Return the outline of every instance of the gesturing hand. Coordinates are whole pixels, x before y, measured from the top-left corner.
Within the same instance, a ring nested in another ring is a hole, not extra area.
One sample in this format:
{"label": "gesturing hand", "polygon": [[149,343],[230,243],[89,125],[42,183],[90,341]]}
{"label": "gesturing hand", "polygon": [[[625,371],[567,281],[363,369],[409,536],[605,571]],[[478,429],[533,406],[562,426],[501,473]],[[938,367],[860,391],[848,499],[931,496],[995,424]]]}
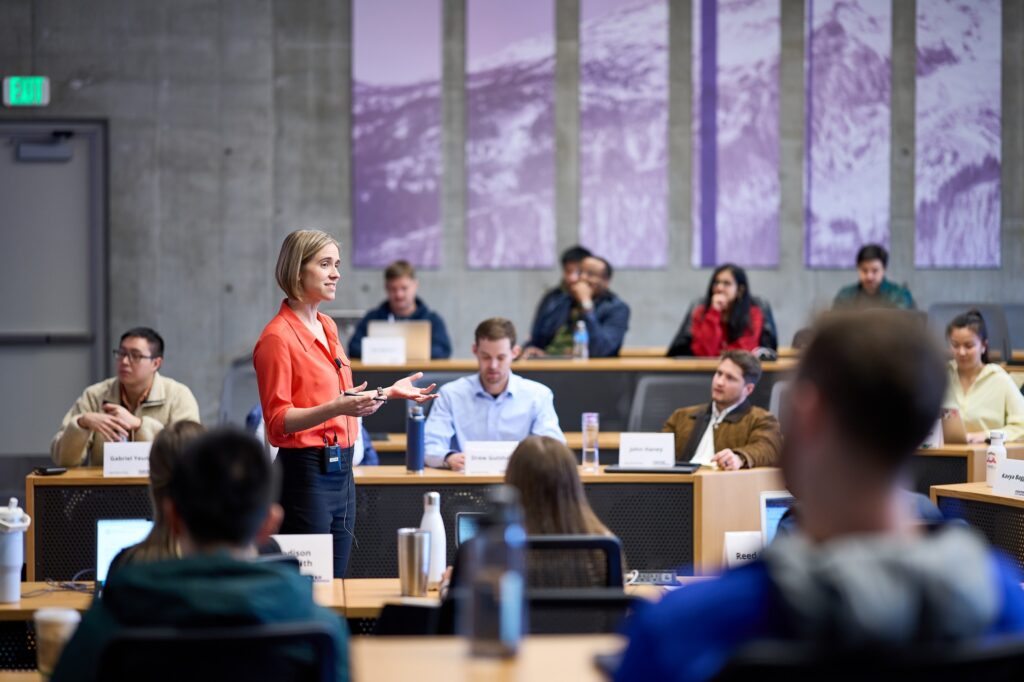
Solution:
{"label": "gesturing hand", "polygon": [[364,382],[348,393],[359,393],[356,395],[340,394],[336,400],[338,415],[357,417],[365,417],[374,414],[380,407],[384,403],[374,400],[373,393],[361,393],[366,387],[366,382]]}
{"label": "gesturing hand", "polygon": [[127,438],[129,430],[123,426],[110,414],[93,412],[84,414],[78,419],[78,425],[82,428],[98,433],[105,441],[112,442],[116,442],[124,440]]}
{"label": "gesturing hand", "polygon": [[142,420],[133,414],[121,405],[112,403],[104,403],[102,407],[105,413],[113,418],[123,428],[130,431],[139,429],[142,424]]}
{"label": "gesturing hand", "polygon": [[436,387],[436,383],[421,389],[414,386],[413,382],[423,377],[423,372],[418,372],[396,382],[386,390],[389,399],[401,399],[412,400],[418,403],[423,403],[437,397],[437,393],[431,393]]}

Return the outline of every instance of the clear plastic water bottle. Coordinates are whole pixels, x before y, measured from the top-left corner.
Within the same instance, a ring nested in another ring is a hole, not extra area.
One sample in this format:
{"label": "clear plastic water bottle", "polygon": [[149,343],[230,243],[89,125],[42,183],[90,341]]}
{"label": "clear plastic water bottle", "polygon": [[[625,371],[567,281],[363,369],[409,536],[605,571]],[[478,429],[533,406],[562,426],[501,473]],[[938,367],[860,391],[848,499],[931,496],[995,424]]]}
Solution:
{"label": "clear plastic water bottle", "polygon": [[425,419],[422,406],[414,403],[409,409],[407,421],[406,466],[407,472],[420,474],[424,473],[425,445]]}
{"label": "clear plastic water bottle", "polygon": [[459,630],[470,636],[472,656],[509,658],[516,655],[521,640],[525,633],[527,620],[525,596],[525,538],[518,492],[509,486],[499,486],[489,493],[489,510],[481,519],[478,533],[464,546],[468,578],[466,592],[459,600],[461,613]]}
{"label": "clear plastic water bottle", "polygon": [[595,473],[599,472],[599,451],[598,447],[599,431],[599,413],[583,413],[582,418],[582,464],[584,473]]}
{"label": "clear plastic water bottle", "polygon": [[573,335],[573,359],[589,359],[589,336],[585,321],[579,319],[576,323]]}
{"label": "clear plastic water bottle", "polygon": [[436,492],[426,492],[424,496],[424,512],[421,520],[420,529],[429,531],[430,535],[429,565],[427,582],[429,589],[436,589],[442,580],[447,564],[447,545],[445,528],[440,509],[440,494]]}
{"label": "clear plastic water bottle", "polygon": [[990,443],[986,452],[986,482],[989,487],[992,487],[998,478],[1000,465],[1006,459],[1005,434],[1001,431],[991,431],[989,435]]}

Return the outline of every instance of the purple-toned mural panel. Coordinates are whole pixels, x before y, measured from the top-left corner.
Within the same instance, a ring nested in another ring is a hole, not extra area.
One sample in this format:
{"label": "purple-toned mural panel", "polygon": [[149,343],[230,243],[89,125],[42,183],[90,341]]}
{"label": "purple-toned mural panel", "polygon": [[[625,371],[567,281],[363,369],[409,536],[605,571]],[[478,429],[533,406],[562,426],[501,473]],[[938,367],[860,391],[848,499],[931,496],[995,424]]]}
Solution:
{"label": "purple-toned mural panel", "polygon": [[358,267],[381,267],[401,257],[420,267],[439,268],[442,237],[440,203],[442,152],[440,81],[441,77],[441,0],[353,0],[353,73],[352,174],[353,264]]}
{"label": "purple-toned mural panel", "polygon": [[668,6],[666,0],[582,0],[580,41],[580,240],[583,245],[606,258],[616,267],[659,268],[667,266],[667,132]]}
{"label": "purple-toned mural panel", "polygon": [[917,48],[916,87],[915,197],[916,215],[915,267],[1000,267],[1001,71],[1001,0],[917,0],[916,33]]}
{"label": "purple-toned mural panel", "polygon": [[494,0],[468,0],[467,11],[466,144],[467,203],[466,232],[467,263],[470,268],[547,268],[555,264],[554,176],[555,172],[554,112],[554,0],[519,0],[507,3]]}
{"label": "purple-toned mural panel", "polygon": [[696,267],[710,267],[726,261],[752,267],[777,267],[779,258],[779,100],[780,0],[693,0],[693,245],[692,260]]}
{"label": "purple-toned mural panel", "polygon": [[806,0],[805,101],[805,265],[816,268],[852,268],[858,248],[867,243],[889,244],[891,141],[891,0]]}

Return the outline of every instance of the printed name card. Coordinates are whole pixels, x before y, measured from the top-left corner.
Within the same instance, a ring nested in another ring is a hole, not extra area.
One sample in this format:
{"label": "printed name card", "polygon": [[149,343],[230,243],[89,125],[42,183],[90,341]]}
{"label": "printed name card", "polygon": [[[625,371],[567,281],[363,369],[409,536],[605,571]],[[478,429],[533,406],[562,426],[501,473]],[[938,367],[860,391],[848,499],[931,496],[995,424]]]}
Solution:
{"label": "printed name card", "polygon": [[362,347],[362,362],[366,365],[400,365],[406,363],[406,341],[404,337],[368,337],[363,338]]}
{"label": "printed name card", "polygon": [[301,575],[311,575],[316,583],[330,583],[333,579],[333,538],[331,534],[282,534],[272,536],[280,546],[283,553],[295,557],[299,562]]}
{"label": "printed name card", "polygon": [[470,441],[465,444],[464,450],[465,460],[465,475],[504,475],[508,462],[513,452],[518,445],[518,441]]}
{"label": "printed name card", "polygon": [[149,477],[149,457],[151,446],[151,442],[108,442],[104,444],[103,477]]}
{"label": "printed name card", "polygon": [[742,531],[740,532],[724,532],[724,560],[727,567],[732,568],[757,560],[763,548],[763,540],[761,531]]}
{"label": "printed name card", "polygon": [[997,493],[1024,498],[1024,460],[1007,458],[1000,463],[997,476],[993,486],[993,491]]}
{"label": "printed name card", "polygon": [[619,460],[619,465],[625,467],[641,467],[666,468],[674,466],[675,460],[675,438],[673,433],[635,433],[623,432],[620,437]]}

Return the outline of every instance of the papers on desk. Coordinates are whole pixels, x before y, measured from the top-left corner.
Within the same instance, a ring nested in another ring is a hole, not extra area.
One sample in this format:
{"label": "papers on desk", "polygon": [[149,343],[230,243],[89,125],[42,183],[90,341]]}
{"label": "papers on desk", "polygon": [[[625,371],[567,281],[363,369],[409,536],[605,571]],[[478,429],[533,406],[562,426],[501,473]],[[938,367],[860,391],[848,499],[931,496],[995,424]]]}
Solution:
{"label": "papers on desk", "polygon": [[106,442],[104,446],[103,477],[149,477],[149,456],[152,443],[148,442]]}
{"label": "papers on desk", "polygon": [[668,468],[674,467],[675,462],[675,438],[673,433],[633,433],[625,432],[620,435],[619,462],[619,467]]}

